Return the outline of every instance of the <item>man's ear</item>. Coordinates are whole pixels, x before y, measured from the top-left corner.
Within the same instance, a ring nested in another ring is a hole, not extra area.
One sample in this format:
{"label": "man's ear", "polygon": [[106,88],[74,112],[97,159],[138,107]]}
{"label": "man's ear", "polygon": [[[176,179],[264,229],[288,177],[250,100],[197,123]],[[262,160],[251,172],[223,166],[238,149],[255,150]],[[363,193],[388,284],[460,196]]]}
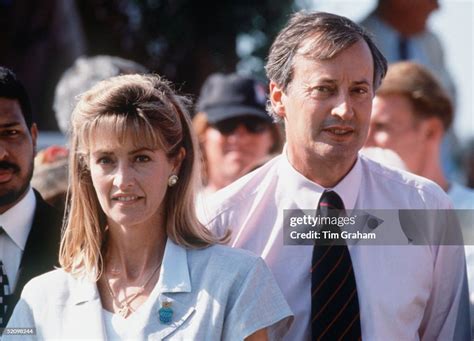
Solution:
{"label": "man's ear", "polygon": [[30,129],[30,134],[32,138],[32,140],[34,151],[34,156],[36,156],[37,152],[37,145],[38,131],[36,123],[32,123],[32,125]]}
{"label": "man's ear", "polygon": [[272,107],[274,111],[279,117],[283,119],[284,118],[286,113],[285,111],[285,107],[283,101],[285,95],[283,91],[280,86],[273,81],[270,81],[269,88],[269,97]]}
{"label": "man's ear", "polygon": [[424,129],[425,139],[428,141],[432,141],[437,142],[441,141],[445,133],[444,128],[443,122],[439,119],[435,117],[432,117],[424,120]]}

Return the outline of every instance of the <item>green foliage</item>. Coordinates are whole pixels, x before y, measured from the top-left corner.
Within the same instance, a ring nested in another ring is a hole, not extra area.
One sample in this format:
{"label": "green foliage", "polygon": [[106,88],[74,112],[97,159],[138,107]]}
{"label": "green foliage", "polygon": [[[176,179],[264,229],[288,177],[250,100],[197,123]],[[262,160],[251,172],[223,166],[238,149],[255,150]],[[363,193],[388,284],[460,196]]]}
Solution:
{"label": "green foliage", "polygon": [[[135,60],[147,66],[152,70],[165,76],[180,86],[183,91],[198,94],[200,85],[211,72],[234,72],[238,64],[258,74],[263,74],[262,64],[273,38],[283,25],[292,11],[293,0],[272,1],[266,0],[217,1],[213,0],[147,0],[119,1],[81,0],[78,4],[85,25],[87,38],[89,42],[89,54],[112,54]],[[236,41],[243,42],[241,54],[237,54]]]}

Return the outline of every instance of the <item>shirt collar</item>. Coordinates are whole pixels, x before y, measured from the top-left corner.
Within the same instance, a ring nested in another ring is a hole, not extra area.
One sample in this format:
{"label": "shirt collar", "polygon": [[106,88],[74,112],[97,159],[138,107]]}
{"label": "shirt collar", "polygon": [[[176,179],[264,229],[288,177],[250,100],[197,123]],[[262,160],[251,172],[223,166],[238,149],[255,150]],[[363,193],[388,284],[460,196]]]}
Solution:
{"label": "shirt collar", "polygon": [[25,196],[15,205],[4,213],[0,215],[0,224],[6,233],[19,248],[23,251],[32,225],[36,203],[36,199],[32,188],[30,187]]}
{"label": "shirt collar", "polygon": [[290,163],[287,156],[285,147],[281,156],[281,160],[279,168],[279,175],[282,179],[282,184],[284,188],[283,192],[289,197],[294,198],[299,208],[306,209],[316,208],[318,202],[322,194],[325,190],[334,190],[340,196],[344,203],[345,209],[354,209],[362,180],[362,168],[360,158],[358,157],[355,164],[347,175],[333,188],[325,188],[314,182],[308,179],[296,170]]}
{"label": "shirt collar", "polygon": [[187,251],[182,247],[177,245],[168,238],[166,244],[161,268],[160,272],[159,285],[162,289],[162,292],[191,292],[191,286],[188,263],[187,256]]}

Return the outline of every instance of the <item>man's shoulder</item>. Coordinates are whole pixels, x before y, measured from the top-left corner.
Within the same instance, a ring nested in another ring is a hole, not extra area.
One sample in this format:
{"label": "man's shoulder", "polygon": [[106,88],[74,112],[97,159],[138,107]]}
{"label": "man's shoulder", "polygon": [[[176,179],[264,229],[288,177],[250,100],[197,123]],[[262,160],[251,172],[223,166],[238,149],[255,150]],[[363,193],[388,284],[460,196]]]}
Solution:
{"label": "man's shoulder", "polygon": [[36,205],[34,213],[30,235],[34,236],[34,240],[31,242],[40,242],[41,239],[48,245],[52,246],[56,249],[58,248],[61,235],[62,221],[62,216],[57,209],[46,202],[35,189]]}
{"label": "man's shoulder", "polygon": [[198,215],[205,221],[219,215],[228,210],[237,208],[243,205],[251,204],[253,199],[260,193],[265,192],[270,188],[269,184],[277,175],[277,168],[282,156],[280,155],[267,162],[267,163],[248,174],[237,180],[228,186],[208,196],[204,199],[198,202]]}
{"label": "man's shoulder", "polygon": [[50,224],[59,223],[61,220],[61,216],[58,210],[46,202],[38,191],[34,190],[36,200],[36,204],[34,216],[34,224],[40,223],[44,223],[48,221]]}
{"label": "man's shoulder", "polygon": [[414,174],[407,171],[384,165],[380,163],[361,155],[361,159],[364,176],[367,182],[372,182],[381,192],[384,190],[395,195],[416,198],[425,203],[431,203],[436,202],[442,205],[449,205],[450,200],[446,193],[442,190],[440,186],[428,179]]}

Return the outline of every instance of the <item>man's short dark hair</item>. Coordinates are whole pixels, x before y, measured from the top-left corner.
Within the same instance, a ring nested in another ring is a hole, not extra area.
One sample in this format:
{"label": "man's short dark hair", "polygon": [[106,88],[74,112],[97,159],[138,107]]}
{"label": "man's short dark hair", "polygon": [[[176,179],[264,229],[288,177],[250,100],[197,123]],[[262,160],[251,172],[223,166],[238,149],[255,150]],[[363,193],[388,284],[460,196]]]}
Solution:
{"label": "man's short dark hair", "polygon": [[311,58],[315,58],[320,60],[324,60],[332,58],[342,51],[348,48],[357,42],[362,40],[366,42],[373,58],[374,68],[374,90],[379,86],[387,70],[387,63],[385,58],[377,47],[372,39],[365,29],[355,23],[348,18],[329,13],[321,12],[309,12],[301,11],[292,15],[288,23],[280,32],[271,46],[270,51],[265,69],[268,78],[276,83],[285,91],[293,78],[293,60],[303,43],[310,39],[312,43],[308,51],[305,51],[303,55],[307,55]]}
{"label": "man's short dark hair", "polygon": [[31,106],[28,94],[24,86],[18,79],[14,73],[10,69],[0,66],[0,97],[16,100],[18,101],[27,126],[29,128],[31,128],[33,121]]}

